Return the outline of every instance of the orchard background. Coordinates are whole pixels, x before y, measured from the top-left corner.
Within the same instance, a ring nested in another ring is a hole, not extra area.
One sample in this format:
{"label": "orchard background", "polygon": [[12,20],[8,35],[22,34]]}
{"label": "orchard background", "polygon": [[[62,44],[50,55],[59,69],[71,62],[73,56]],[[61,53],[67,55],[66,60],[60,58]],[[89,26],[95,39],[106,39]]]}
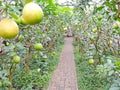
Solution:
{"label": "orchard background", "polygon": [[[1,35],[0,42],[0,90],[38,90],[47,89],[54,70],[55,70],[58,63],[59,58],[62,47],[64,43],[64,38],[68,30],[71,30],[73,35],[74,41],[73,40],[74,49],[74,53],[76,64],[77,75],[78,81],[78,85],[80,90],[120,90],[120,4],[119,0],[104,0],[97,3],[93,2],[90,0],[79,0],[68,2],[61,4],[57,3],[57,1],[53,0],[0,0],[0,37]],[[35,3],[31,7],[24,10],[25,6],[31,3]],[[17,32],[18,29],[15,29],[13,22],[17,24],[18,28],[19,28],[19,32]],[[3,21],[6,23],[2,23],[4,18],[11,19],[10,20]],[[12,32],[13,28],[18,34]],[[38,13],[38,16],[35,16],[34,13]],[[37,10],[33,10],[37,6]],[[11,20],[13,21],[11,25]],[[11,32],[8,31],[11,29]]]}

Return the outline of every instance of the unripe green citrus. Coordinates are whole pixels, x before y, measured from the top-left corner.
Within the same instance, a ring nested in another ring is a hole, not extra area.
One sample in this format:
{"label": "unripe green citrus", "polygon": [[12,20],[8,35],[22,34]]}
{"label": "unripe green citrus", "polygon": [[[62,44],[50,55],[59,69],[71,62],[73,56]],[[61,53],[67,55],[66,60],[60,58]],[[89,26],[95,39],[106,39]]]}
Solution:
{"label": "unripe green citrus", "polygon": [[13,57],[13,62],[17,64],[20,63],[20,56],[17,56],[17,55]]}
{"label": "unripe green citrus", "polygon": [[43,48],[42,44],[41,43],[38,43],[34,44],[34,49],[38,50],[42,50]]}

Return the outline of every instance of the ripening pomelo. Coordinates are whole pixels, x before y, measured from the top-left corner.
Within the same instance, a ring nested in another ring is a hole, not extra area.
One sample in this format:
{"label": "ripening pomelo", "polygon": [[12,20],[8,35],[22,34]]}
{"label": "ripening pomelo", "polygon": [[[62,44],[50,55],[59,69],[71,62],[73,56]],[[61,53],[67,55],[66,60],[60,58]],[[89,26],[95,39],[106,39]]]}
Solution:
{"label": "ripening pomelo", "polygon": [[15,24],[17,23],[12,20],[7,18],[5,18],[1,20],[0,23],[0,36],[4,38],[5,39],[11,39],[15,37],[15,35],[16,37],[19,32],[19,28],[17,24]]}
{"label": "ripening pomelo", "polygon": [[40,6],[37,4],[33,2],[29,2],[31,3],[26,4],[23,9],[22,13],[22,17],[25,23],[27,24],[31,24],[31,25],[39,23],[42,19],[43,17],[43,12]]}

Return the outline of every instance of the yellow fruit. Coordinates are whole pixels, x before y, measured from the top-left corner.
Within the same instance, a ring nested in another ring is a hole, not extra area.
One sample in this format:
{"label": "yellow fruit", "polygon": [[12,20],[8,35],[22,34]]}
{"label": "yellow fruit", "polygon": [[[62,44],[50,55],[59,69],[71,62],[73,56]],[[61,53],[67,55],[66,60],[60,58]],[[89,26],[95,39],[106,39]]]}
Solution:
{"label": "yellow fruit", "polygon": [[1,20],[0,23],[0,36],[6,39],[11,39],[15,37],[15,35],[16,37],[19,32],[19,28],[17,24],[15,24],[17,23],[12,20],[7,18],[5,18]]}
{"label": "yellow fruit", "polygon": [[97,31],[97,28],[95,28],[91,31],[94,33],[98,32]]}
{"label": "yellow fruit", "polygon": [[108,42],[109,45],[112,45],[113,43],[110,39]]}
{"label": "yellow fruit", "polygon": [[38,23],[42,20],[43,16],[43,12],[40,6],[33,2],[31,2],[27,4],[24,6],[22,13],[22,16],[26,24],[31,24],[32,25]]}
{"label": "yellow fruit", "polygon": [[93,59],[89,59],[88,63],[89,61],[89,64],[94,64],[94,60]]}

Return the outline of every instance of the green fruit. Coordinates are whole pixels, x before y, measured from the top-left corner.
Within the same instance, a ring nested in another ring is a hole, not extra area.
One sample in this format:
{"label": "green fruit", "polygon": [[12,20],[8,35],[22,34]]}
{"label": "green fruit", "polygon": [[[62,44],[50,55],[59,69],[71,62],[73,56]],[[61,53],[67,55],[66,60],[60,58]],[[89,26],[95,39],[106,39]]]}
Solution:
{"label": "green fruit", "polygon": [[23,35],[19,35],[18,40],[20,41],[24,40],[24,36]]}
{"label": "green fruit", "polygon": [[34,44],[34,49],[38,50],[42,50],[43,48],[42,44],[41,43],[38,43]]}
{"label": "green fruit", "polygon": [[89,59],[88,63],[89,61],[89,64],[94,64],[94,60],[93,59]]}
{"label": "green fruit", "polygon": [[35,60],[38,60],[38,55],[36,55],[32,58]]}
{"label": "green fruit", "polygon": [[51,55],[52,57],[56,55],[56,52],[52,52]]}
{"label": "green fruit", "polygon": [[114,29],[118,29],[119,27],[117,23],[114,24]]}
{"label": "green fruit", "polygon": [[97,28],[95,28],[91,31],[94,33],[98,32],[97,31]]}
{"label": "green fruit", "polygon": [[17,55],[13,57],[13,62],[17,64],[20,63],[20,56],[17,56]]}
{"label": "green fruit", "polygon": [[1,88],[3,84],[1,80],[0,82],[0,86]]}

